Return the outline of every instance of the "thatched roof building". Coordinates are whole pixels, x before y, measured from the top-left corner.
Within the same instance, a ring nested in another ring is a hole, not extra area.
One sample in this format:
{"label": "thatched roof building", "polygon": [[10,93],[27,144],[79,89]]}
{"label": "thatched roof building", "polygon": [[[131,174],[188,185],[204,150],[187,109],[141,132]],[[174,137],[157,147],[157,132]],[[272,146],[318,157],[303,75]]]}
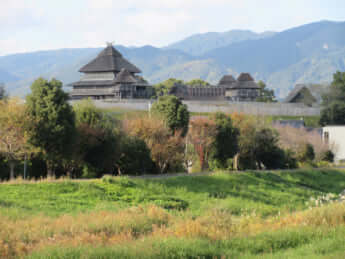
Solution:
{"label": "thatched roof building", "polygon": [[260,94],[260,88],[249,73],[241,73],[240,75],[235,82],[231,84],[231,85],[226,91],[226,98],[231,101],[255,101],[256,99]]}
{"label": "thatched roof building", "polygon": [[80,81],[70,84],[74,88],[70,94],[72,99],[90,98],[97,99],[103,99],[116,98],[120,99],[125,98],[148,98],[152,96],[152,87],[142,78],[135,74],[142,72],[137,67],[128,61],[109,43],[108,46],[94,59],[79,70],[83,75]]}
{"label": "thatched roof building", "polygon": [[218,84],[219,87],[230,88],[232,87],[235,82],[236,84],[236,79],[231,75],[224,75],[221,79]]}
{"label": "thatched roof building", "polygon": [[329,85],[323,84],[297,84],[294,88],[285,99],[284,102],[289,103],[303,103],[308,106],[317,106],[321,104],[322,100],[322,95],[326,93],[329,89]]}
{"label": "thatched roof building", "polygon": [[123,57],[120,52],[115,49],[111,44],[107,44],[109,45],[94,59],[80,69],[79,72],[87,73],[94,72],[120,72],[122,68],[123,69],[127,69],[130,73],[141,73],[141,70],[139,69],[124,58]]}

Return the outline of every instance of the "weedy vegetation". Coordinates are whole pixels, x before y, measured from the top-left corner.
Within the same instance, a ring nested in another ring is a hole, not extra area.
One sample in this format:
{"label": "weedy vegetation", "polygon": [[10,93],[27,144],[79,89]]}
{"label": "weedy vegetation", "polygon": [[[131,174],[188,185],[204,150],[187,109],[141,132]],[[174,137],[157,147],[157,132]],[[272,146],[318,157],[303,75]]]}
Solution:
{"label": "weedy vegetation", "polygon": [[266,172],[216,173],[210,175],[151,178],[105,176],[96,180],[52,180],[32,181],[14,180],[0,184],[0,258],[201,258],[343,258],[345,254],[345,205],[341,194],[345,188],[345,172],[339,170],[303,170]]}

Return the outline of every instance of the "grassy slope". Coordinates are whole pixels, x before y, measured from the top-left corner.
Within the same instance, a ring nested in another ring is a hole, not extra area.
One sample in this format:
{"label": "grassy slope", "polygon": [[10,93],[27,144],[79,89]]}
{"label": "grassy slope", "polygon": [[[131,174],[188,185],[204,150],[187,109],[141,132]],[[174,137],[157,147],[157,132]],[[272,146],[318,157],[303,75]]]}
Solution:
{"label": "grassy slope", "polygon": [[119,178],[108,182],[100,180],[82,181],[45,182],[34,184],[6,184],[0,185],[0,212],[24,214],[33,214],[42,212],[48,215],[60,215],[66,213],[74,213],[98,210],[116,210],[126,207],[151,203],[166,208],[186,209],[190,213],[194,215],[200,215],[211,207],[215,207],[227,210],[233,214],[240,214],[247,211],[255,211],[260,214],[267,215],[275,214],[281,211],[291,211],[306,208],[305,202],[323,192],[339,193],[345,189],[345,174],[339,171],[331,170],[321,170],[307,171],[300,170],[296,171],[268,173],[251,172],[240,174],[218,174],[210,176],[196,176],[176,177],[160,179],[139,179]]}
{"label": "grassy slope", "polygon": [[327,170],[302,171],[304,170],[267,173],[250,172],[239,174],[229,174],[221,173],[208,176],[184,176],[160,179],[107,178],[103,180],[4,184],[0,184],[0,254],[20,255],[31,254],[33,258],[77,258],[83,256],[109,258],[117,257],[126,258],[171,258],[219,255],[248,258],[256,257],[273,258],[316,258],[343,257],[345,249],[345,206],[313,211],[298,212],[307,208],[306,201],[323,193],[333,193],[338,194],[345,189],[345,171]]}

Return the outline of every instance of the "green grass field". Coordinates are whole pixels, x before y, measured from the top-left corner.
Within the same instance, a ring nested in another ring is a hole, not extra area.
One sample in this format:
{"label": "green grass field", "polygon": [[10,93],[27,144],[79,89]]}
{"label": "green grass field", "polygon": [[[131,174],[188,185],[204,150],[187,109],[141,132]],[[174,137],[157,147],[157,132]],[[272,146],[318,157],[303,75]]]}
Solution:
{"label": "green grass field", "polygon": [[222,258],[285,258],[345,258],[345,203],[336,202],[316,208],[311,200],[327,193],[337,195],[345,189],[345,172],[340,170],[322,169],[273,172],[218,173],[206,176],[183,176],[149,179],[118,177],[106,177],[102,179],[79,181],[65,180],[34,182],[24,182],[18,181],[0,184],[0,258],[10,258],[24,257],[35,258]]}

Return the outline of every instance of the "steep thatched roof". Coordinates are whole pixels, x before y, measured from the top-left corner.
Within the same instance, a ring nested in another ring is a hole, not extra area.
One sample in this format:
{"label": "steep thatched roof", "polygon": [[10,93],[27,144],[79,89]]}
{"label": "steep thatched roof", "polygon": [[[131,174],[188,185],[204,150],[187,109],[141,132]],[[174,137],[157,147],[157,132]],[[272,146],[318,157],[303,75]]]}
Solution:
{"label": "steep thatched roof", "polygon": [[122,57],[121,53],[116,50],[112,45],[108,45],[98,56],[80,69],[79,71],[82,72],[86,73],[91,72],[120,72],[122,68],[128,69],[127,70],[131,73],[141,73],[141,72],[136,66],[132,64],[124,58]]}
{"label": "steep thatched roof", "polygon": [[284,102],[290,102],[295,98],[296,98],[299,93],[304,90],[309,92],[310,94],[315,100],[318,104],[320,104],[322,100],[322,95],[326,93],[328,91],[329,87],[328,85],[324,84],[297,84],[294,88],[285,99]]}
{"label": "steep thatched roof", "polygon": [[137,83],[137,79],[133,76],[132,75],[127,69],[123,68],[122,68],[120,72],[121,73],[118,73],[114,81],[117,83],[123,83],[128,84]]}
{"label": "steep thatched roof", "polygon": [[219,82],[218,85],[219,86],[223,87],[230,86],[236,82],[235,78],[231,75],[224,75]]}
{"label": "steep thatched roof", "polygon": [[231,89],[260,89],[260,88],[255,82],[251,75],[248,73],[241,73],[239,77],[238,77],[236,82],[231,86]]}
{"label": "steep thatched roof", "polygon": [[241,73],[237,80],[242,82],[253,81],[254,81],[254,80],[250,74],[248,73]]}

